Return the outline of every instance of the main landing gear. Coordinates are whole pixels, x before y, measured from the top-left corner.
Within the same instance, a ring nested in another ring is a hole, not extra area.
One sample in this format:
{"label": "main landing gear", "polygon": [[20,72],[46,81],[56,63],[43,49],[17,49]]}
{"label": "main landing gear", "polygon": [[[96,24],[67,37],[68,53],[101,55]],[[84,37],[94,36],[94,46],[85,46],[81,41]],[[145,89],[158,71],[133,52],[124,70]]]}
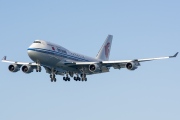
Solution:
{"label": "main landing gear", "polygon": [[77,74],[77,77],[74,77],[74,80],[77,81],[87,81],[86,74],[81,74],[81,79]]}
{"label": "main landing gear", "polygon": [[[83,73],[82,74],[80,74],[80,78],[78,73],[76,73],[76,76],[74,78],[75,81],[87,81],[86,74]],[[51,82],[56,82],[56,74],[57,74],[57,71],[53,69],[52,68],[50,73]],[[74,73],[69,73],[69,72],[66,72],[65,75],[63,78],[64,81],[70,81],[70,77],[73,77],[74,76]],[[70,77],[69,76],[70,76]]]}
{"label": "main landing gear", "polygon": [[74,77],[74,80],[77,81],[87,81],[86,75],[85,72],[85,68],[83,67],[80,69],[81,73],[79,78],[79,74],[77,73],[76,72],[76,77]]}
{"label": "main landing gear", "polygon": [[65,77],[63,77],[63,80],[66,81],[70,81],[70,76],[69,78],[68,73],[65,73]]}
{"label": "main landing gear", "polygon": [[75,82],[76,81],[80,81],[82,79],[79,77],[74,77]]}
{"label": "main landing gear", "polygon": [[[87,81],[86,74],[81,74],[79,78],[79,75],[77,73],[76,76],[74,78],[75,81]],[[70,80],[69,73],[66,73],[64,77],[63,78],[64,81],[70,81]],[[74,75],[70,75],[72,78],[73,76]]]}
{"label": "main landing gear", "polygon": [[70,81],[70,79],[67,75],[67,77],[63,77],[63,80],[66,81]]}

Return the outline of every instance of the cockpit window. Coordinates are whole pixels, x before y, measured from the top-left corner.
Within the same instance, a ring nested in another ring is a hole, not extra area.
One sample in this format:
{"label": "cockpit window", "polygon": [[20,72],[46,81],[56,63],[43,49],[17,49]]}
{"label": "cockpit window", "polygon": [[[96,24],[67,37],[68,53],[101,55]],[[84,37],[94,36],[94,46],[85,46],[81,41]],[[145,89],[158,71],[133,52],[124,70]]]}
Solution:
{"label": "cockpit window", "polygon": [[39,41],[34,41],[34,43],[42,43]]}

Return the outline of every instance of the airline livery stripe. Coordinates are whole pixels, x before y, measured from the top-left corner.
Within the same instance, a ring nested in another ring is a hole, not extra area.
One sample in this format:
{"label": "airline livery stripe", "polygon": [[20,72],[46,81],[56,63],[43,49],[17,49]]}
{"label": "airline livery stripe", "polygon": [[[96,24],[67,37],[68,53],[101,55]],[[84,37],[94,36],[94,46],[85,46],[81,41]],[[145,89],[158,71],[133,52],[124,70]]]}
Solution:
{"label": "airline livery stripe", "polygon": [[54,51],[45,49],[37,48],[28,48],[28,50],[30,50],[43,53],[55,55],[69,59],[75,60],[78,61],[83,61],[90,62],[88,60],[81,58],[73,56],[66,54]]}

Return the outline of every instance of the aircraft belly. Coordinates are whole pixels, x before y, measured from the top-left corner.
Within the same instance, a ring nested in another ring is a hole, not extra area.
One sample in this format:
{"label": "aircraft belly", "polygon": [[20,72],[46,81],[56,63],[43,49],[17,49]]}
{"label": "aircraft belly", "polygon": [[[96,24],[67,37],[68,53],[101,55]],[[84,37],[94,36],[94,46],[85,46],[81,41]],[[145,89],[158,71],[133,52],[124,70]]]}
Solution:
{"label": "aircraft belly", "polygon": [[75,68],[66,66],[65,64],[64,66],[64,61],[68,60],[66,59],[65,59],[62,57],[54,55],[46,55],[46,60],[47,58],[46,62],[41,63],[43,64],[51,67],[53,67],[57,70],[61,72],[72,71],[77,72],[80,71]]}

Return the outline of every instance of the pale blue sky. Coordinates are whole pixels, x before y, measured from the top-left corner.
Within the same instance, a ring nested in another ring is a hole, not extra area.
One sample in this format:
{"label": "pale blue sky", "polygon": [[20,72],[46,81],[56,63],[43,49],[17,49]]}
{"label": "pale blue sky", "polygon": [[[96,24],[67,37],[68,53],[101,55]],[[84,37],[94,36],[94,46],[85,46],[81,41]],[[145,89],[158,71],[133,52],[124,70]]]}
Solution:
{"label": "pale blue sky", "polygon": [[[41,39],[53,42],[61,45],[73,51],[94,57],[97,53],[108,34],[114,35],[110,58],[112,60],[129,59],[153,57],[172,55],[176,52],[180,51],[179,47],[180,43],[180,0],[128,0],[124,1],[120,0],[97,0],[83,1],[78,0],[74,1],[48,0],[33,0],[29,1],[19,0],[12,1],[6,0],[0,0],[0,56],[8,55],[8,59],[20,61],[31,61],[27,54],[27,49],[32,42],[36,39]],[[21,71],[15,74],[8,71],[8,64],[1,63],[0,76],[1,74],[0,87],[0,120],[93,120],[171,120],[180,120],[180,65],[179,56],[175,59],[171,59],[142,63],[140,67],[135,71],[130,71],[126,69],[118,70],[111,69],[111,73],[88,76],[88,82],[76,82],[72,79],[71,82],[64,82],[61,76],[57,76],[58,81],[51,84],[49,76],[43,68],[42,73],[23,74]]]}

